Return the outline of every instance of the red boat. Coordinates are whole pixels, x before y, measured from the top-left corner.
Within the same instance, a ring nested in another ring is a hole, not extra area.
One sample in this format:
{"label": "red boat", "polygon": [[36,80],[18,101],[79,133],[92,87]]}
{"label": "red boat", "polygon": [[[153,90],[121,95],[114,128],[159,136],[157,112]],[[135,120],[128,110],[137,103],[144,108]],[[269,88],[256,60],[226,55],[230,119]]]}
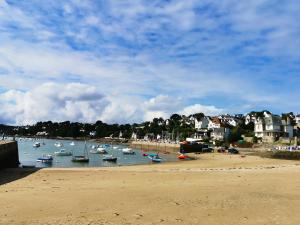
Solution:
{"label": "red boat", "polygon": [[180,154],[178,157],[178,159],[187,159],[189,157],[183,154]]}

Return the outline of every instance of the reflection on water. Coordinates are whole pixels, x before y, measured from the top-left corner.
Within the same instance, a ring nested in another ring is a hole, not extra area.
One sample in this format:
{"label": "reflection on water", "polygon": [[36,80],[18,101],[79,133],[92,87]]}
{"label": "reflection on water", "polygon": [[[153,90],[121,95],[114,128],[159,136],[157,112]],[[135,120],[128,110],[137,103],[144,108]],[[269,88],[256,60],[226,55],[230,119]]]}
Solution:
{"label": "reflection on water", "polygon": [[[19,156],[20,161],[22,165],[33,165],[37,167],[96,167],[117,166],[126,165],[143,164],[147,164],[152,163],[148,157],[143,156],[143,154],[140,150],[134,149],[135,154],[125,155],[123,154],[122,149],[127,147],[123,145],[106,145],[104,146],[109,155],[117,156],[117,163],[103,161],[104,154],[91,154],[90,151],[95,151],[95,146],[100,145],[98,143],[87,141],[87,150],[89,154],[89,159],[90,159],[88,163],[80,163],[72,162],[72,156],[57,156],[53,153],[65,148],[65,151],[71,151],[75,155],[84,155],[84,150],[85,142],[83,141],[58,140],[52,139],[41,139],[37,140],[29,139],[22,139],[22,138],[18,140]],[[36,162],[36,159],[50,153],[54,158],[51,164]],[[170,154],[160,154],[164,161],[173,161],[177,160],[175,156]],[[40,142],[40,147],[32,147],[36,142]],[[58,143],[63,144],[60,147]],[[73,146],[72,141],[74,144]]]}

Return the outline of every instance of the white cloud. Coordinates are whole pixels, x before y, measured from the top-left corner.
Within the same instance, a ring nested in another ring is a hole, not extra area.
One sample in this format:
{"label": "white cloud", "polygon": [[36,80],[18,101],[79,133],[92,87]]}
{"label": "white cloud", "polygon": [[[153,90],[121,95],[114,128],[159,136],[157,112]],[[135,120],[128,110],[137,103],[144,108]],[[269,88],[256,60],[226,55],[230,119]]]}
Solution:
{"label": "white cloud", "polygon": [[183,102],[181,98],[174,98],[169,96],[159,95],[146,101],[142,99],[132,96],[104,95],[98,90],[94,86],[77,83],[60,84],[48,82],[40,85],[28,91],[22,92],[23,91],[11,90],[0,94],[0,105],[1,109],[0,116],[0,123],[6,123],[22,125],[36,123],[34,122],[51,120],[54,121],[67,121],[93,122],[101,120],[107,123],[131,123],[151,120],[155,117],[160,117],[167,118],[174,113],[179,113],[189,115],[196,112],[203,112],[209,114],[222,112],[222,110],[212,106],[196,105],[188,106],[181,110],[184,106]]}
{"label": "white cloud", "polygon": [[218,115],[223,113],[226,112],[224,109],[218,108],[214,106],[210,105],[208,106],[199,104],[195,104],[186,107],[182,110],[179,112],[184,115],[189,115],[201,112],[205,114],[206,115]]}
{"label": "white cloud", "polygon": [[[205,0],[201,1],[191,0],[184,1],[178,0],[162,2],[158,1],[108,1],[102,4],[96,4],[92,1],[71,0],[59,5],[56,1],[50,1],[37,7],[34,3],[8,3],[0,0],[0,74],[1,78],[0,89],[11,90],[3,95],[0,104],[6,113],[0,112],[3,121],[22,123],[45,119],[93,121],[98,118],[108,122],[133,122],[160,116],[166,117],[175,112],[188,114],[200,111],[211,113],[219,113],[227,110],[220,108],[224,100],[231,99],[234,104],[229,106],[240,112],[242,105],[283,107],[288,104],[286,99],[294,98],[294,102],[300,97],[297,93],[292,95],[290,91],[297,82],[291,79],[290,72],[297,76],[299,69],[299,27],[297,23],[299,5],[297,0],[274,5],[270,0],[253,0],[245,1],[229,0],[219,1]],[[197,98],[208,100],[211,96],[215,97],[210,106],[198,104]],[[281,84],[276,87],[272,86],[274,80]],[[78,82],[86,84],[83,91]],[[53,112],[53,108],[60,108],[59,113]],[[278,90],[285,90],[285,94],[280,94]],[[98,96],[99,101],[93,100],[94,96]],[[46,111],[50,109],[51,115]]]}
{"label": "white cloud", "polygon": [[0,105],[2,109],[0,113],[0,120],[3,122],[9,122],[15,124],[30,124],[39,121],[51,120],[56,121],[61,121],[66,120],[88,122],[94,122],[101,114],[107,103],[103,95],[100,94],[94,87],[86,85],[73,83],[63,85],[52,83],[46,83],[26,92],[11,90],[0,95]]}

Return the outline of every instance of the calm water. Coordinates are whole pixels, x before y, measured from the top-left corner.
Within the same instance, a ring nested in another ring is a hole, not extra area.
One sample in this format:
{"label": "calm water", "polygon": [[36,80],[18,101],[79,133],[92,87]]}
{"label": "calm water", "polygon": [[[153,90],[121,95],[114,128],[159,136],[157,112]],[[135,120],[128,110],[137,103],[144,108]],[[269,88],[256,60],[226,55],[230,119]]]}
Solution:
{"label": "calm water", "polygon": [[[119,166],[125,165],[146,164],[150,164],[152,163],[148,157],[143,156],[141,150],[133,149],[136,153],[133,155],[125,155],[122,153],[122,149],[127,147],[123,145],[115,145],[107,147],[108,154],[115,156],[118,158],[116,163],[110,162],[106,162],[102,160],[105,155],[99,154],[93,154],[89,153],[92,149],[92,145],[99,145],[99,143],[91,142],[87,142],[87,148],[89,155],[90,163],[76,163],[72,162],[72,156],[57,156],[53,153],[62,149],[64,149],[68,151],[72,151],[74,155],[84,155],[84,141],[74,141],[75,145],[74,147],[69,144],[73,141],[67,140],[44,139],[36,140],[31,140],[21,139],[23,140],[18,140],[19,156],[20,161],[22,165],[34,165],[37,167],[96,167]],[[45,154],[50,154],[54,157],[53,164],[47,164],[39,162],[36,162],[36,159],[43,156]],[[164,161],[174,161],[178,159],[175,156],[170,154],[160,154]],[[37,148],[33,147],[33,144],[37,141],[41,143],[41,147]],[[64,146],[59,148],[54,145],[57,142],[61,142]],[[113,147],[118,147],[118,149],[114,149]]]}

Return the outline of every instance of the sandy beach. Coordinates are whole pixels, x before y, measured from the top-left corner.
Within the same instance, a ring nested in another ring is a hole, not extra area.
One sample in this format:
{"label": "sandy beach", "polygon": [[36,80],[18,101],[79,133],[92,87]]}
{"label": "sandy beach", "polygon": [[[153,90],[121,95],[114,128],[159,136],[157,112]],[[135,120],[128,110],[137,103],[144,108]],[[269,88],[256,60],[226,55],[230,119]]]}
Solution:
{"label": "sandy beach", "polygon": [[257,156],[226,155],[214,153],[198,155],[198,160],[172,163],[111,168],[95,168],[43,169],[36,171],[11,169],[0,171],[0,225],[19,224],[111,224],[202,224],[206,225],[243,224],[281,224],[285,225],[294,224],[300,224],[300,161],[290,161],[261,158]]}

